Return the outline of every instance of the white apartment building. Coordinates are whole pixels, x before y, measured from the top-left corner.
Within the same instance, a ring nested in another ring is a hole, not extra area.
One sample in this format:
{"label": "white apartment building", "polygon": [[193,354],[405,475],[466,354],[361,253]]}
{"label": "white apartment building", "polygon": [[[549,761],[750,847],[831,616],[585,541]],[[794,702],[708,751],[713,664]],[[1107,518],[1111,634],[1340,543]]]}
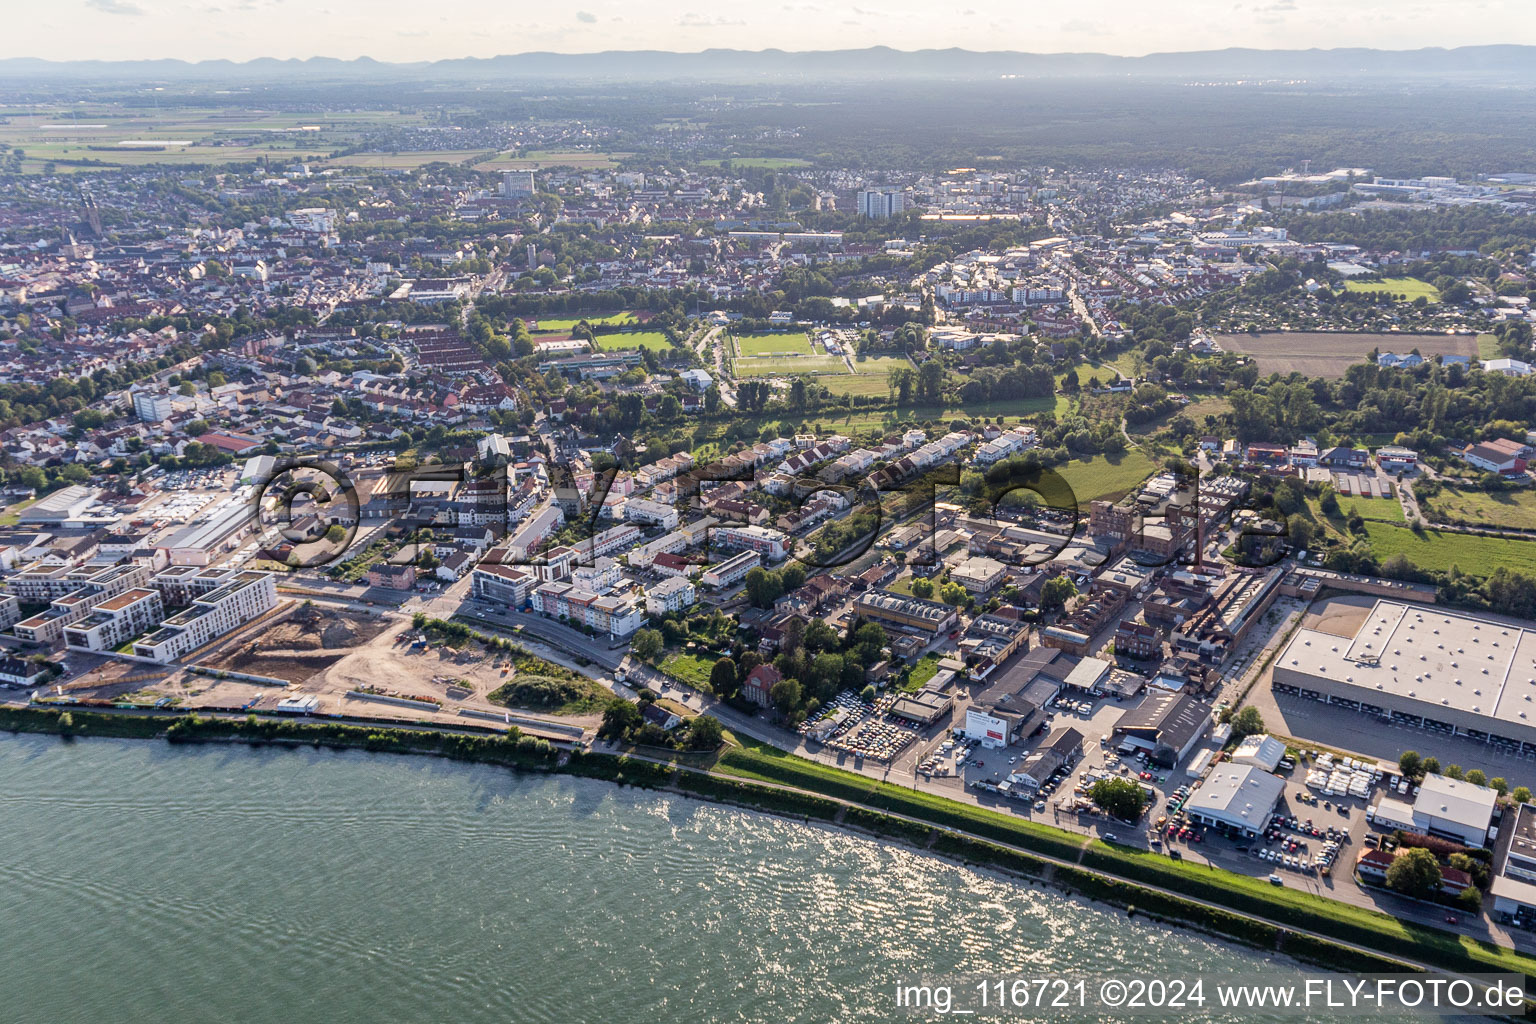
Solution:
{"label": "white apartment building", "polygon": [[134,413],[141,421],[148,423],[161,423],[170,417],[173,411],[172,397],[167,394],[158,394],[146,391],[140,391],[134,395]]}
{"label": "white apartment building", "polygon": [[858,211],[859,215],[873,219],[885,219],[906,211],[906,196],[901,190],[891,189],[873,189],[860,191],[857,196]]}
{"label": "white apartment building", "polygon": [[685,577],[670,577],[646,591],[646,599],[647,611],[653,615],[662,615],[682,610],[694,604],[697,598],[696,588]]}
{"label": "white apartment building", "polygon": [[641,498],[632,498],[624,503],[624,514],[627,521],[657,526],[666,530],[675,530],[679,522],[679,515],[676,507]]}
{"label": "white apartment building", "polygon": [[[105,567],[86,565],[47,577],[50,588],[68,587],[67,593],[52,599],[48,609],[12,625],[12,633],[21,641],[49,646],[63,639],[65,628],[83,620],[101,603],[130,589],[144,585],[149,579],[150,569],[137,563]],[[33,583],[41,582],[35,574]]]}
{"label": "white apartment building", "polygon": [[63,632],[65,644],[71,649],[89,651],[110,651],[159,624],[164,617],[164,605],[160,593],[153,589],[140,587],[132,589],[103,601],[82,621],[65,628]]}
{"label": "white apartment building", "polygon": [[752,568],[761,567],[762,557],[755,550],[745,550],[723,561],[705,569],[701,576],[701,584],[713,587],[721,587],[730,586],[742,580]]}
{"label": "white apartment building", "polygon": [[711,533],[711,544],[729,550],[745,549],[758,553],[766,560],[775,562],[783,559],[787,552],[785,537],[777,531],[757,526],[720,526]]}
{"label": "white apartment building", "polygon": [[277,596],[275,579],[271,573],[249,570],[233,570],[225,575],[225,582],[197,599],[187,608],[163,622],[159,630],[134,644],[134,655],[162,663],[168,663],[257,618],[276,606]]}
{"label": "white apartment building", "polygon": [[534,611],[552,618],[562,618],[616,638],[630,635],[639,628],[643,620],[643,614],[638,600],[632,595],[601,596],[589,590],[567,583],[555,582],[541,585],[532,592],[531,605]]}

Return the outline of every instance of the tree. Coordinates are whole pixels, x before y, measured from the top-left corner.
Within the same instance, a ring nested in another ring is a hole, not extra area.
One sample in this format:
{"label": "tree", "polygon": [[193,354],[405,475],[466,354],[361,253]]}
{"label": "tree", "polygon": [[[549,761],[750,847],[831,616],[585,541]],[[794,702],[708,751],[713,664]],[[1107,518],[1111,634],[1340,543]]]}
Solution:
{"label": "tree", "polygon": [[920,402],[927,404],[937,404],[942,397],[945,378],[944,366],[936,359],[930,358],[919,368],[916,389],[916,395]]}
{"label": "tree", "polygon": [[334,524],[326,530],[325,539],[332,544],[339,544],[346,540],[347,534],[346,528],[340,524]]}
{"label": "tree", "polygon": [[1514,789],[1511,795],[1512,800],[1518,804],[1523,804],[1528,803],[1531,799],[1531,791],[1528,787],[1520,786]]}
{"label": "tree", "polygon": [[1444,777],[1459,781],[1464,780],[1465,776],[1464,768],[1457,764],[1446,766],[1442,773]]}
{"label": "tree", "polygon": [[1430,850],[1422,848],[1412,848],[1399,853],[1386,871],[1386,884],[1389,889],[1415,898],[1430,898],[1438,892],[1442,877],[1441,868],[1435,856]]}
{"label": "tree", "polygon": [[1288,535],[1294,547],[1300,551],[1310,547],[1313,536],[1312,524],[1301,513],[1291,515],[1287,523],[1287,529]]}
{"label": "tree", "polygon": [[1408,779],[1417,779],[1421,777],[1422,769],[1422,759],[1416,751],[1407,750],[1399,757],[1399,767],[1403,776]]}
{"label": "tree", "polygon": [[693,719],[689,726],[687,744],[691,750],[714,750],[720,746],[723,738],[723,729],[718,720],[708,715],[700,715]]}
{"label": "tree", "polygon": [[1437,758],[1432,756],[1423,759],[1421,765],[1422,771],[1422,775],[1429,775],[1440,774],[1441,770],[1440,764]]}
{"label": "tree", "polygon": [[711,671],[710,680],[710,687],[716,695],[726,695],[735,691],[737,684],[736,664],[729,657],[722,657],[716,661]]}
{"label": "tree", "polygon": [[639,726],[643,720],[636,705],[622,698],[615,698],[609,702],[604,712],[602,725],[599,730],[599,735],[611,739],[622,739],[630,730]]}
{"label": "tree", "polygon": [[745,578],[745,587],[748,600],[754,607],[766,609],[771,607],[784,591],[782,580],[778,573],[756,567],[748,571]]}
{"label": "tree", "polygon": [[1075,596],[1078,592],[1074,583],[1064,575],[1053,576],[1042,585],[1040,601],[1040,609],[1053,611],[1063,608],[1068,600]]}
{"label": "tree", "polygon": [[1493,789],[1502,797],[1507,795],[1509,788],[1507,781],[1504,777],[1495,777],[1488,782],[1489,787]]}
{"label": "tree", "polygon": [[1257,708],[1251,705],[1243,708],[1235,714],[1232,720],[1232,738],[1239,739],[1265,732],[1266,728],[1261,714]]}
{"label": "tree", "polygon": [[1470,769],[1465,774],[1465,781],[1473,785],[1480,786],[1487,786],[1487,778],[1484,772],[1479,769]]}
{"label": "tree", "polygon": [[651,662],[660,656],[664,647],[664,643],[661,633],[656,630],[647,628],[638,630],[632,639],[631,650],[636,656],[645,661]]}
{"label": "tree", "polygon": [[1127,821],[1134,821],[1139,818],[1145,803],[1145,794],[1139,785],[1128,779],[1115,777],[1097,780],[1089,790],[1090,797],[1096,805],[1112,816]]}
{"label": "tree", "polygon": [[934,585],[931,579],[923,577],[916,577],[912,580],[911,587],[912,594],[916,597],[923,599],[930,599],[934,592]]}
{"label": "tree", "polygon": [[862,701],[867,704],[874,704],[877,698],[877,692],[875,687],[871,684],[865,686],[860,695]]}
{"label": "tree", "polygon": [[776,709],[782,714],[788,714],[801,704],[802,697],[802,690],[799,682],[794,679],[782,679],[772,685],[769,692],[770,699]]}

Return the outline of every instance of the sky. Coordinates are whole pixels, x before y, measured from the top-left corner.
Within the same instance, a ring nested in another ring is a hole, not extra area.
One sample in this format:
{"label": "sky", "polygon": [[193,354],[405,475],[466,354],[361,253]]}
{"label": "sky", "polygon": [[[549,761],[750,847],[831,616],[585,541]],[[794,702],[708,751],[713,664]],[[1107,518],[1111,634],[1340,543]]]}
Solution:
{"label": "sky", "polygon": [[569,3],[515,0],[8,0],[0,56],[82,59],[330,57],[409,61],[541,51],[574,52],[645,49],[696,51],[711,48],[811,50],[885,46],[906,50],[940,47],[1037,52],[1098,52],[1125,55],[1244,46],[1271,49],[1354,46],[1394,49],[1503,43],[1536,44],[1536,4],[1529,0],[1102,0],[1047,4],[1032,0],[961,0],[951,5],[925,0],[867,0],[858,4],[792,0],[573,0]]}

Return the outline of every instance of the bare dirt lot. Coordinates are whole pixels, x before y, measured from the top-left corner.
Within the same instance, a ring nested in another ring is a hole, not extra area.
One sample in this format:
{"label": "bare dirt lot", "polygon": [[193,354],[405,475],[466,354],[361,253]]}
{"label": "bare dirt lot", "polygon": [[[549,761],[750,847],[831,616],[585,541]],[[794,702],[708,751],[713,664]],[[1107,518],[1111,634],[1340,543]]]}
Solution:
{"label": "bare dirt lot", "polygon": [[1216,335],[1215,339],[1224,350],[1253,357],[1263,374],[1299,372],[1307,376],[1340,378],[1349,366],[1362,362],[1371,351],[1407,353],[1416,349],[1425,358],[1441,354],[1467,355],[1475,359],[1478,355],[1477,337],[1441,334],[1310,332],[1269,332],[1265,333]]}
{"label": "bare dirt lot", "polygon": [[285,679],[297,684],[336,663],[358,647],[366,645],[383,633],[391,624],[385,619],[311,604],[300,605],[280,621],[266,625],[255,635],[228,646],[207,663],[212,667]]}

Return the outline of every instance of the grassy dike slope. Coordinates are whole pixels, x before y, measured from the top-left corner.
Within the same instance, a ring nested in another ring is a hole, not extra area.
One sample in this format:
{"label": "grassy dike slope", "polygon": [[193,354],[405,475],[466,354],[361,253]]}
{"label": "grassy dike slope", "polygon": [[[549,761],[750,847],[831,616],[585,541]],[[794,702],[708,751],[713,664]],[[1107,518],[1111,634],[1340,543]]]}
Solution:
{"label": "grassy dike slope", "polygon": [[[483,735],[296,720],[119,714],[29,707],[0,709],[0,730],[84,737],[163,739],[173,742],[238,742],[431,755],[516,769],[562,773],[671,792],[850,828],[980,866],[1027,876],[1086,896],[1333,969],[1348,971],[1402,971],[1398,956],[1461,972],[1510,971],[1536,982],[1536,960],[1501,947],[1403,923],[1391,917],[1215,869],[1199,868],[1153,855],[1099,843],[1057,829],[830,768],[765,746],[725,749],[712,773],[613,754],[565,753],[544,741],[514,735]],[[1355,949],[1291,929],[1302,929],[1380,951],[1380,955]]]}

